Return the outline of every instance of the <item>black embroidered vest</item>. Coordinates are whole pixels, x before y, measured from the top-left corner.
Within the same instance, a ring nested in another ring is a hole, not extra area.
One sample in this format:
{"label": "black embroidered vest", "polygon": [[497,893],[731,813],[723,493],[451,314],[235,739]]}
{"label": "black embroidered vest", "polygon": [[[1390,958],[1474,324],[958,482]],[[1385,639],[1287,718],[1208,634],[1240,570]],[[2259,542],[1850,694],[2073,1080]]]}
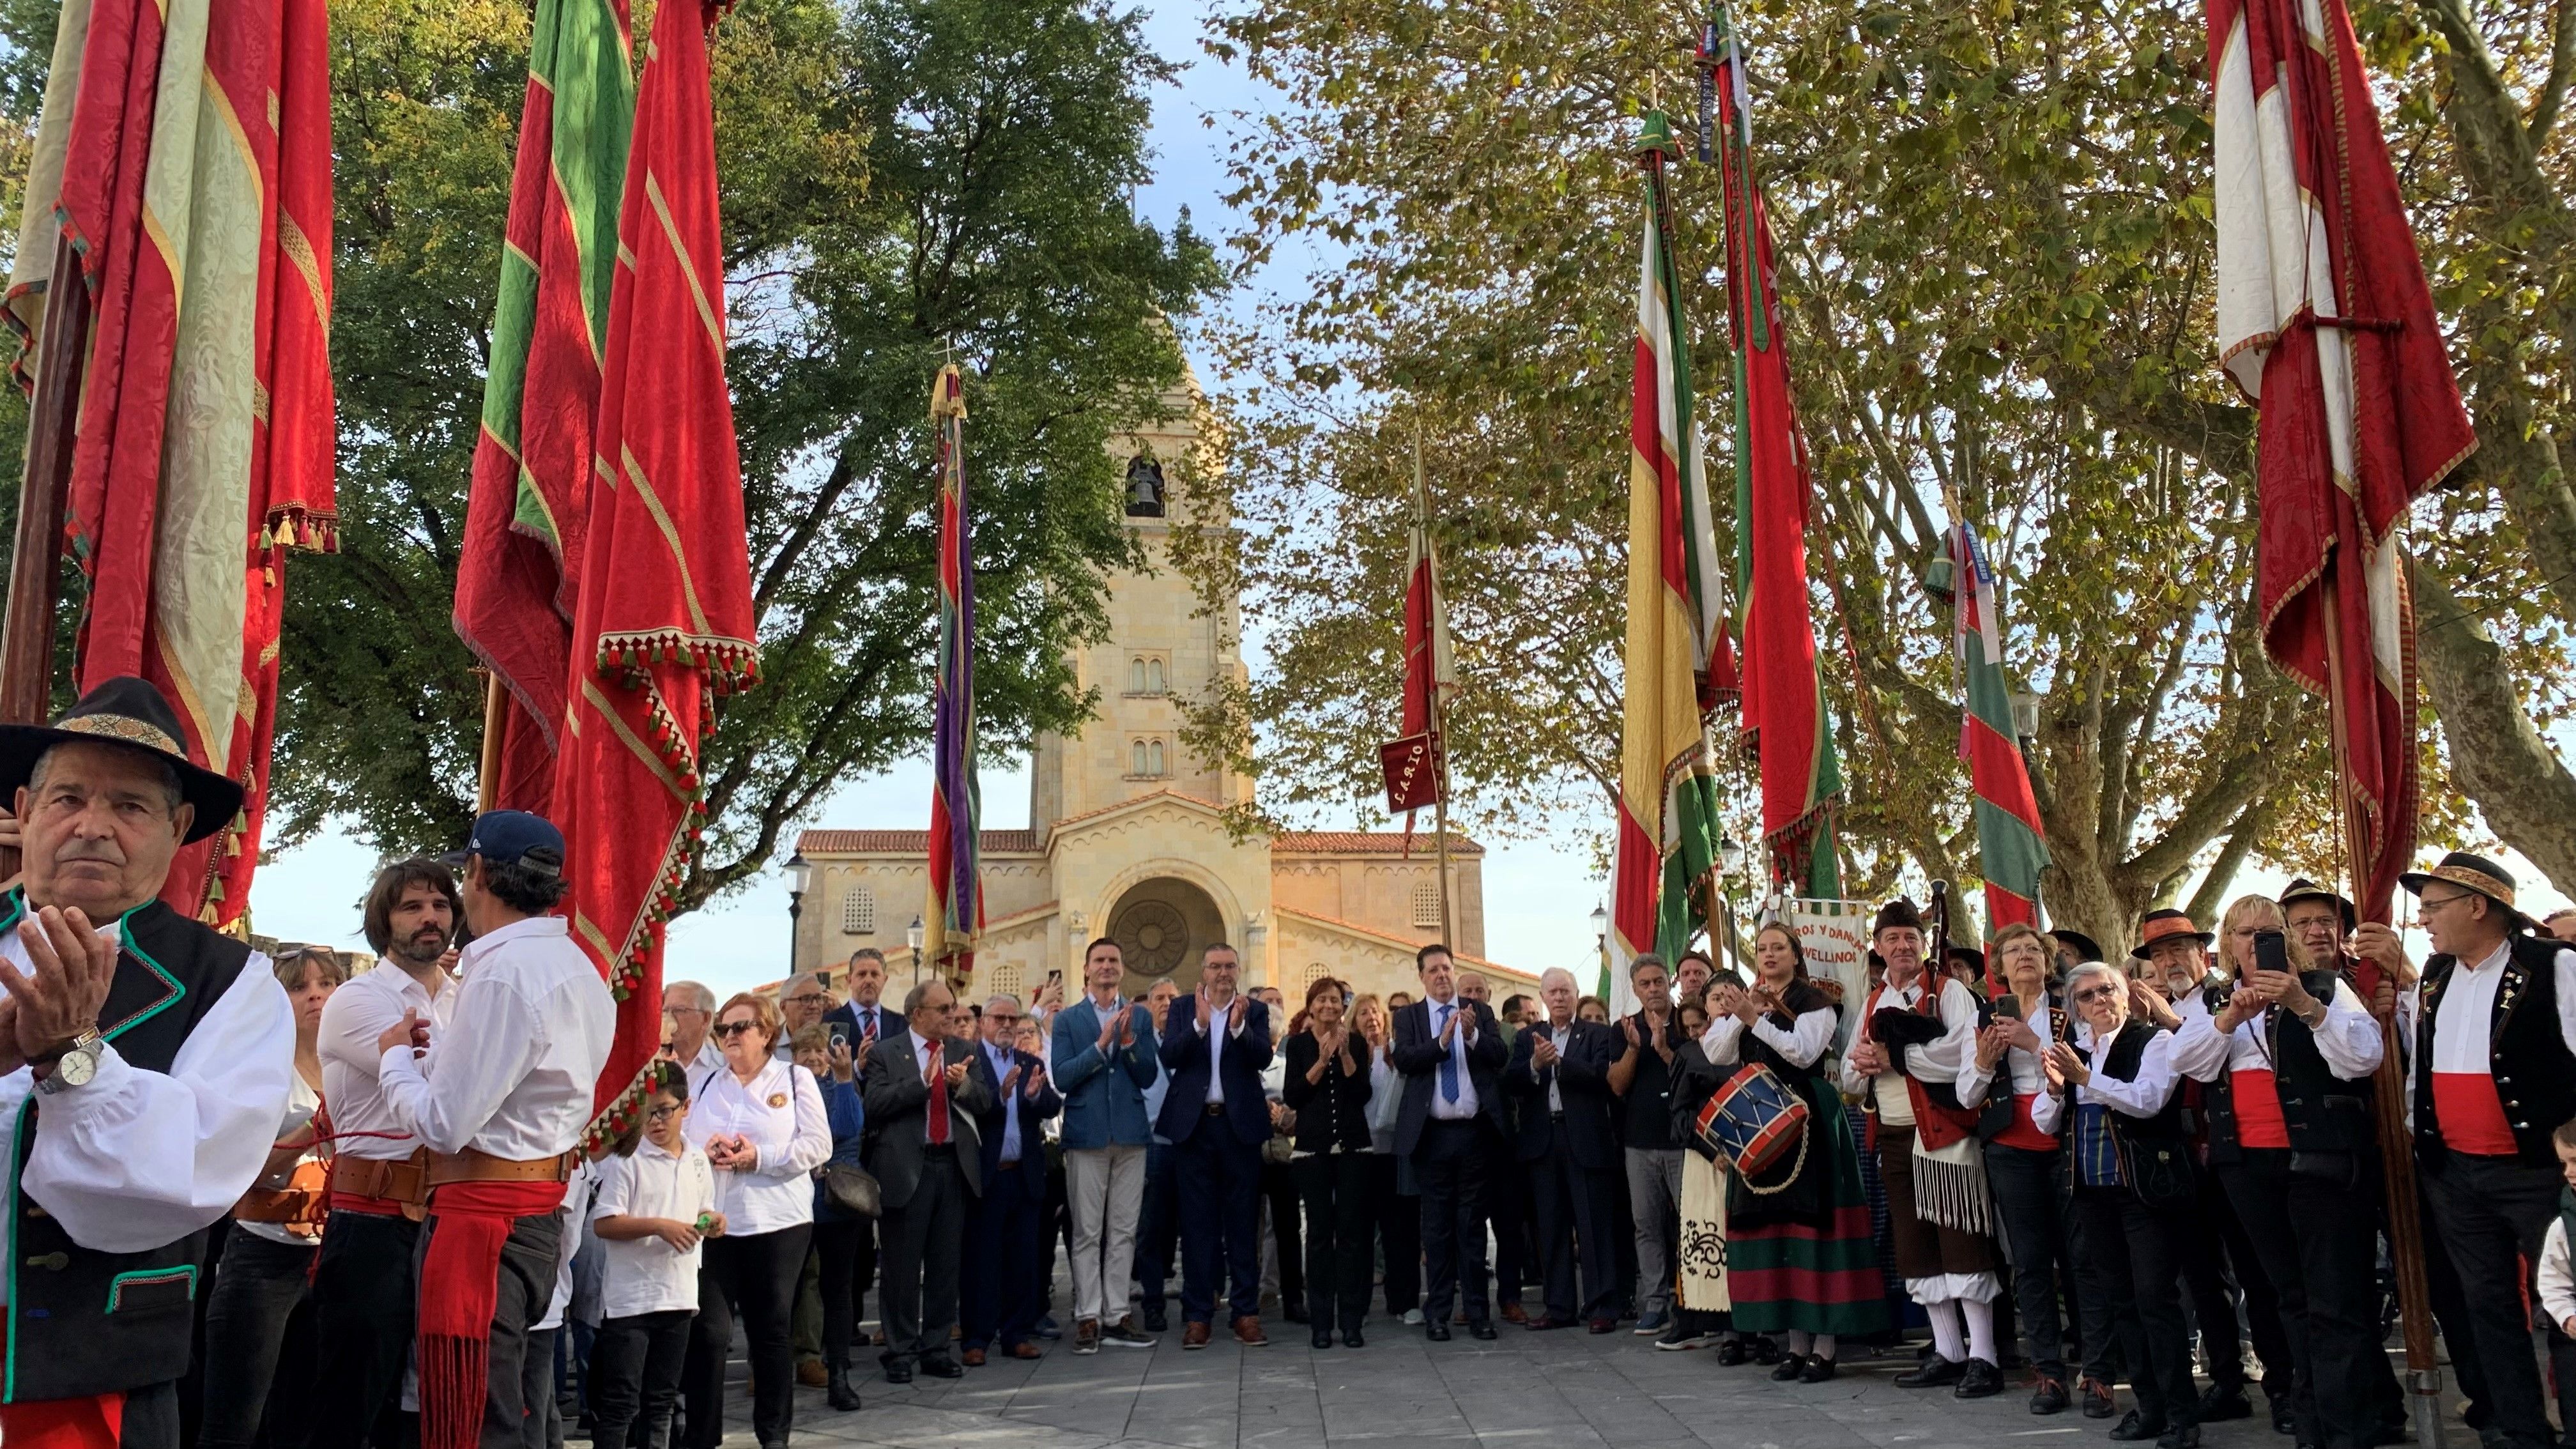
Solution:
{"label": "black embroidered vest", "polygon": [[[2529,935],[2512,936],[2489,1025],[2489,1057],[2497,1094],[2517,1145],[2516,1160],[2533,1166],[2554,1166],[2557,1161],[2550,1137],[2556,1126],[2576,1116],[2576,1058],[2566,1047],[2559,1022],[2555,959],[2563,944]],[[2417,1030],[2414,1122],[2418,1157],[2439,1161],[2449,1150],[2441,1135],[2433,1090],[2434,1045],[2441,1004],[2457,964],[2451,955],[2435,955],[2425,965]]]}
{"label": "black embroidered vest", "polygon": [[[21,1190],[20,1179],[41,1128],[44,1097],[32,1092],[17,1109],[14,1159],[8,1177],[6,1347],[0,1370],[0,1402],[35,1402],[130,1390],[182,1377],[190,1360],[194,1299],[203,1277],[206,1231],[136,1254],[95,1251],[75,1244],[60,1223]],[[123,917],[123,948],[100,1021],[101,1034],[131,1066],[166,1074],[195,1025],[235,981],[251,955],[249,947],[191,921],[155,899]],[[0,905],[0,929],[13,929],[24,916],[24,897],[13,890]]]}
{"label": "black embroidered vest", "polygon": [[[2294,1151],[2362,1152],[2377,1144],[2371,1080],[2352,1082],[2338,1077],[2317,1047],[2313,1032],[2293,1015],[2275,1008],[2265,1012],[2263,1029],[2286,1130]],[[2209,1127],[2208,1160],[2213,1166],[2241,1163],[2244,1152],[2238,1138],[2231,1072],[2223,1069],[2215,1081],[2200,1084]],[[2301,974],[2302,986],[2320,1002],[2331,1002],[2343,976],[2337,971],[2313,970]],[[2226,1007],[2224,996],[2213,1002],[2213,1016]]]}

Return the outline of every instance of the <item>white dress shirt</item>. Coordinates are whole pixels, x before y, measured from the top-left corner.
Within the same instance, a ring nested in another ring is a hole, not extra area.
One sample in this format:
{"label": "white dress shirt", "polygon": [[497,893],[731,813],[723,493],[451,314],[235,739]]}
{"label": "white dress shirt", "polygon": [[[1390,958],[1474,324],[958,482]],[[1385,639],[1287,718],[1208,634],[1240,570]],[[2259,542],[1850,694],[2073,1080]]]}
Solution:
{"label": "white dress shirt", "polygon": [[[1873,1095],[1882,1125],[1911,1126],[1915,1122],[1911,1098],[1904,1079],[1908,1074],[1924,1082],[1955,1083],[1961,1060],[1972,1057],[1978,1014],[1975,997],[1965,985],[1947,977],[1940,979],[1938,1009],[1945,1033],[1934,1041],[1901,1053],[1900,1069],[1872,1075],[1859,1072],[1848,1053],[1844,1058],[1839,1072],[1842,1090],[1849,1096]],[[1903,989],[1887,984],[1866,1000],[1857,1031],[1866,1030],[1877,1009],[1888,1007],[1916,1008],[1922,999],[1927,971]]]}
{"label": "white dress shirt", "polygon": [[1455,1067],[1458,1089],[1457,1099],[1453,1102],[1446,1097],[1438,1065],[1431,1070],[1430,1116],[1442,1120],[1470,1120],[1476,1116],[1480,1105],[1466,1053],[1476,1034],[1477,1022],[1471,1003],[1454,995],[1449,1001],[1427,1000],[1426,1004],[1431,1034],[1435,1044],[1448,1019],[1445,1013],[1452,1010],[1463,1013],[1457,1032],[1451,1037],[1448,1055]]}
{"label": "white dress shirt", "polygon": [[[2436,1033],[2434,1072],[2490,1074],[2493,1070],[2490,1036],[2495,999],[2513,944],[2510,939],[2477,963],[2460,962],[2451,971],[2440,1007],[2441,1024]],[[2561,948],[2554,957],[2557,1006],[2563,1041],[2576,1053],[2576,951]],[[2421,983],[2410,996],[2420,997]],[[2408,1018],[2419,1019],[2415,1011]]]}
{"label": "white dress shirt", "polygon": [[[97,1252],[139,1252],[167,1245],[217,1221],[252,1187],[265,1163],[294,1078],[294,1016],[268,957],[254,951],[230,987],[212,1004],[180,1045],[166,1074],[136,1067],[105,1042],[92,1081],[43,1098],[36,1135],[15,1190],[56,1218],[74,1242]],[[0,1163],[17,1164],[22,1107],[35,1086],[31,1070],[23,1066],[0,1080]],[[16,930],[0,931],[0,954],[23,974],[35,971]],[[121,922],[99,927],[101,937],[121,941]],[[0,1296],[5,1296],[9,1275],[0,1273]]]}
{"label": "white dress shirt", "polygon": [[2552,1219],[2545,1234],[2543,1250],[2537,1272],[2538,1297],[2551,1322],[2563,1332],[2576,1317],[2576,1270],[2571,1270],[2571,1257],[2565,1222],[2563,1216]]}
{"label": "white dress shirt", "polygon": [[532,1327],[540,1330],[561,1328],[575,1291],[574,1260],[583,1242],[583,1227],[590,1217],[590,1207],[598,1189],[599,1169],[587,1156],[578,1162],[566,1186],[566,1196],[556,1212],[561,1228],[555,1286],[546,1315]]}
{"label": "white dress shirt", "polygon": [[[1780,1027],[1769,1012],[1761,1015],[1749,1030],[1754,1037],[1799,1067],[1811,1067],[1830,1049],[1838,1023],[1836,1014],[1829,1005],[1796,1015],[1792,1027]],[[1737,1015],[1728,1013],[1716,1015],[1701,1039],[1703,1051],[1713,1065],[1735,1064],[1739,1059],[1740,1039],[1748,1029]]]}
{"label": "white dress shirt", "polygon": [[[1235,998],[1230,998],[1224,1006],[1211,1008],[1207,1034],[1210,1048],[1210,1073],[1206,1100],[1209,1105],[1221,1105],[1225,1099],[1221,1066],[1224,1044],[1230,1038],[1239,1037],[1245,1026],[1242,1022],[1227,1028],[1226,1017]],[[1250,1022],[1250,1008],[1246,1005],[1244,1023]],[[1176,999],[1175,1008],[1180,1005]],[[1195,1010],[1194,1002],[1190,1009]]]}
{"label": "white dress shirt", "polygon": [[817,1082],[805,1068],[772,1059],[746,1084],[728,1067],[697,1088],[688,1119],[688,1137],[702,1151],[713,1138],[742,1136],[756,1154],[752,1168],[717,1173],[716,1210],[726,1215],[728,1235],[743,1236],[779,1230],[813,1221],[814,1188],[811,1173],[832,1155],[833,1141]]}
{"label": "white dress shirt", "polygon": [[[1529,1071],[1533,1081],[1540,1080],[1543,1075],[1547,1087],[1548,1109],[1552,1115],[1563,1112],[1561,1090],[1557,1076],[1551,1071],[1545,1071],[1537,1064],[1534,1044]],[[1564,1048],[1570,1043],[1573,1034],[1571,1022],[1564,1030],[1560,1039],[1558,1031],[1550,1022],[1543,1020],[1523,1029],[1535,1035],[1535,1040],[1549,1041],[1559,1049],[1561,1065]]]}
{"label": "white dress shirt", "polygon": [[[2004,1067],[2011,1092],[2017,1097],[2043,1095],[2048,1089],[2040,1054],[2015,1046],[2008,1046],[1999,1064]],[[1981,1065],[1972,1044],[1958,1070],[1955,1089],[1963,1106],[1976,1106],[1984,1101],[1994,1079],[1994,1073]],[[2040,1053],[2053,1044],[2053,1014],[2044,996],[2035,1015],[2025,1018],[2039,1042]]]}
{"label": "white dress shirt", "polygon": [[[645,1140],[631,1157],[610,1156],[602,1160],[597,1194],[589,1216],[593,1223],[615,1215],[670,1220],[694,1225],[703,1214],[717,1211],[717,1177],[740,1174],[717,1174],[698,1145],[685,1140],[676,1154]],[[627,1240],[603,1238],[602,1318],[611,1319],[699,1307],[699,1246],[682,1253],[656,1236]],[[728,1218],[728,1233],[740,1231]]]}
{"label": "white dress shirt", "polygon": [[431,1025],[433,1041],[448,1027],[458,992],[454,978],[436,973],[434,992],[392,961],[381,960],[373,967],[350,978],[327,999],[317,1032],[317,1051],[322,1061],[323,1085],[338,1156],[376,1160],[403,1160],[419,1147],[407,1121],[397,1117],[379,1083],[379,1037],[412,1010]]}
{"label": "white dress shirt", "polygon": [[[2201,1082],[2214,1082],[2223,1072],[2254,1071],[2273,1073],[2277,1071],[2266,1037],[2263,1014],[2258,1013],[2222,1036],[2215,1017],[2204,1009],[2187,1018],[2175,1036],[2171,1056],[2176,1072]],[[2380,1026],[2352,986],[2339,980],[2326,1006],[2326,1018],[2312,1033],[2320,1054],[2339,1079],[2363,1081],[2377,1071],[2385,1052]]]}
{"label": "white dress shirt", "polygon": [[614,1004],[605,981],[570,939],[564,917],[526,917],[474,939],[460,957],[461,983],[448,1029],[433,1036],[425,1058],[400,1043],[383,1053],[377,1075],[395,1115],[435,1151],[452,1154],[469,1146],[503,1160],[532,1162],[573,1149],[592,1115],[597,1079],[607,1059],[614,1030]]}
{"label": "white dress shirt", "polygon": [[[2159,1030],[2145,1045],[2133,1079],[2124,1082],[2109,1076],[2100,1069],[2106,1053],[2096,1050],[2091,1024],[2077,1024],[2072,1033],[2074,1046],[2092,1059],[2090,1079],[2074,1088],[2078,1101],[2101,1104],[2125,1115],[2141,1119],[2155,1116],[2165,1108],[2180,1080],[2172,1061],[2175,1033]],[[2064,1124],[2066,1100],[2060,1093],[2042,1092],[2033,1104],[2033,1123],[2039,1130],[2056,1136]]]}

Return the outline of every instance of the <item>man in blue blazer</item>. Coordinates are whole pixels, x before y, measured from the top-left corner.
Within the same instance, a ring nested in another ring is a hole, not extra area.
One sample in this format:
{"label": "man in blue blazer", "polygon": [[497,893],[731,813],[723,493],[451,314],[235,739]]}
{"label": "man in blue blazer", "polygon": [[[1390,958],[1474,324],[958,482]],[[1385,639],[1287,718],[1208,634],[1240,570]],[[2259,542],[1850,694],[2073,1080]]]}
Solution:
{"label": "man in blue blazer", "polygon": [[[1157,1079],[1156,1036],[1146,1004],[1122,999],[1123,953],[1115,941],[1101,937],[1085,948],[1084,994],[1055,1015],[1052,1040],[1057,1085],[1066,1098],[1061,1137],[1071,1220],[1075,1353],[1095,1354],[1104,1341],[1121,1347],[1151,1347],[1156,1340],[1138,1330],[1124,1310],[1126,1277],[1134,1260],[1152,1130],[1146,1114],[1144,1093]],[[1115,1323],[1104,1324],[1113,1288],[1122,1311]]]}
{"label": "man in blue blazer", "polygon": [[1044,1288],[1040,1273],[1041,1209],[1047,1194],[1047,1161],[1041,1125],[1064,1106],[1040,1058],[1014,1046],[1024,1014],[1018,997],[998,994],[987,1001],[979,1023],[982,1042],[969,1071],[991,1095],[992,1106],[978,1114],[983,1192],[973,1205],[961,1265],[961,1322],[964,1366],[978,1367],[995,1344],[1006,1357],[1035,1360],[1041,1352],[1031,1341]]}
{"label": "man in blue blazer", "polygon": [[[1533,1191],[1545,1310],[1528,1328],[1553,1330],[1585,1321],[1596,1334],[1614,1330],[1617,1316],[1617,1191],[1624,1164],[1613,1115],[1607,1071],[1618,1055],[1616,1030],[1577,1018],[1577,986],[1570,972],[1552,967],[1541,976],[1542,1012],[1518,1033],[1502,1086],[1520,1105],[1515,1157],[1524,1165]],[[1576,1298],[1576,1262],[1581,1263],[1582,1295]]]}
{"label": "man in blue blazer", "polygon": [[1267,1346],[1259,1311],[1260,1273],[1257,1241],[1261,1147],[1271,1135],[1270,1114],[1260,1075],[1273,1059],[1273,1029],[1266,1006],[1239,993],[1240,958],[1232,947],[1216,942],[1204,950],[1199,988],[1193,997],[1176,1000],[1168,1014],[1158,1056],[1170,1074],[1159,1127],[1177,1155],[1183,1254],[1184,1349],[1204,1349],[1211,1337],[1218,1277],[1227,1277],[1233,1333],[1244,1347]]}
{"label": "man in blue blazer", "polygon": [[1486,1341],[1496,1338],[1486,1291],[1485,1237],[1487,1160],[1504,1138],[1501,1075],[1510,1054],[1498,1022],[1487,1005],[1458,996],[1453,958],[1445,945],[1431,944],[1417,951],[1417,970],[1426,999],[1406,1005],[1394,1018],[1393,1065],[1405,1076],[1394,1147],[1411,1160],[1419,1187],[1428,1282],[1424,1308],[1427,1340],[1448,1341],[1452,1304],[1462,1294],[1471,1337]]}

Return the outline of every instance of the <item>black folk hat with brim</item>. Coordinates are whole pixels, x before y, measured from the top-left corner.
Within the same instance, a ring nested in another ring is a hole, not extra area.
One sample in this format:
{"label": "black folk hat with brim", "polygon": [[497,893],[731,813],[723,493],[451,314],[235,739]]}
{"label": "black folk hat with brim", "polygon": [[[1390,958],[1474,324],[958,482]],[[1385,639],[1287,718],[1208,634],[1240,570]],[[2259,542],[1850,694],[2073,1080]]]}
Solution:
{"label": "black folk hat with brim", "polygon": [[141,751],[172,767],[177,776],[183,801],[194,807],[194,817],[182,843],[194,844],[232,825],[243,804],[243,785],[190,761],[177,714],[158,688],[137,676],[118,676],[99,683],[51,725],[0,725],[0,799],[11,799],[28,783],[37,762],[48,749],[67,743],[111,744]]}
{"label": "black folk hat with brim", "polygon": [[2284,912],[2297,902],[2312,900],[2327,902],[2337,907],[2345,931],[2349,935],[2357,926],[2357,911],[2352,901],[2330,889],[2305,878],[2298,878],[2291,881],[2275,902]]}
{"label": "black folk hat with brim", "polygon": [[2059,945],[2072,949],[2080,956],[2083,962],[2101,962],[2104,958],[2101,946],[2089,935],[2070,928],[2051,928],[2047,934]]}
{"label": "black folk hat with brim", "polygon": [[2409,872],[2399,876],[2400,882],[2407,891],[2420,897],[2424,885],[2431,881],[2439,880],[2483,896],[2502,908],[2509,924],[2528,929],[2534,922],[2516,906],[2516,882],[2511,874],[2489,859],[2468,852],[2455,851],[2448,853],[2430,872]]}

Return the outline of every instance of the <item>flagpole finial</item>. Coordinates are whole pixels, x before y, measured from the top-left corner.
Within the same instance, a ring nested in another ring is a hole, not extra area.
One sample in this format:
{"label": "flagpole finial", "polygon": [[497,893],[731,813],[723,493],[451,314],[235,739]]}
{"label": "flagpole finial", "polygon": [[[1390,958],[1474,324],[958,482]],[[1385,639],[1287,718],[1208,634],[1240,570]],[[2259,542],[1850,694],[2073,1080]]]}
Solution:
{"label": "flagpole finial", "polygon": [[1642,161],[1658,159],[1668,163],[1678,161],[1682,154],[1680,146],[1673,137],[1667,117],[1659,110],[1651,109],[1645,113],[1640,139],[1632,153]]}

